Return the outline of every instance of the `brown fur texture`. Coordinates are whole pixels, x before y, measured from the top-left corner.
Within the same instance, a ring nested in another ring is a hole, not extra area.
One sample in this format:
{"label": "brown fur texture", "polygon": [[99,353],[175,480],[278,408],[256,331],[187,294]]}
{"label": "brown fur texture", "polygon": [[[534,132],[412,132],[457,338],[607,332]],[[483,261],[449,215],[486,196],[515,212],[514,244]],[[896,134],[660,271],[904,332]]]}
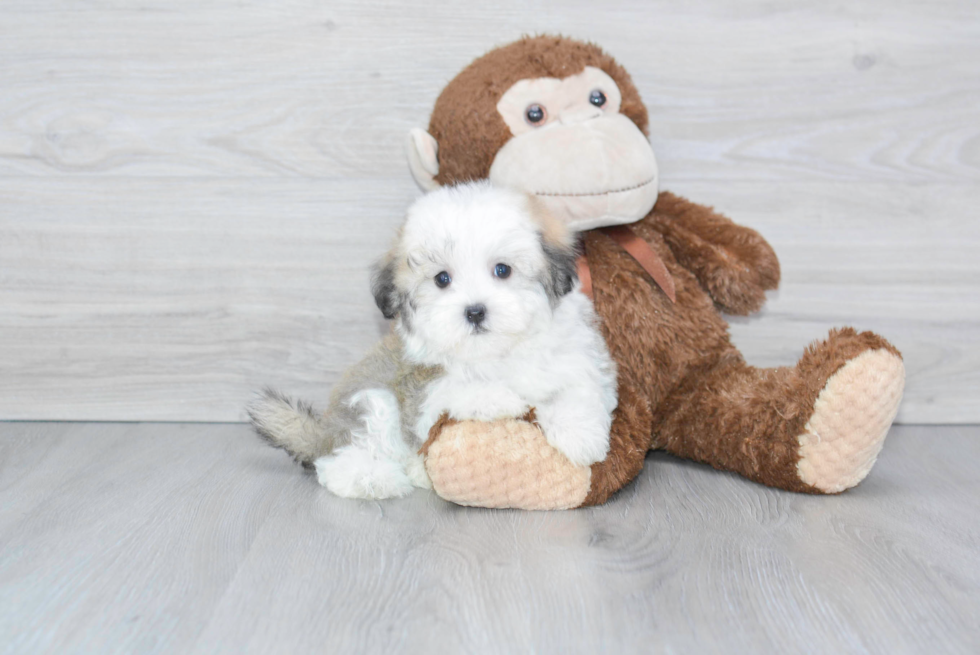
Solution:
{"label": "brown fur texture", "polygon": [[[778,263],[770,247],[754,231],[736,225],[715,213],[664,191],[650,215],[632,226],[663,258],[677,285],[677,304],[671,303],[627,254],[596,230],[585,235],[585,245],[591,268],[596,309],[603,320],[604,335],[618,366],[621,399],[630,400],[627,389],[643,391],[649,408],[643,420],[623,401],[614,418],[614,448],[608,460],[593,465],[593,488],[586,502],[602,502],[618,488],[620,476],[605,476],[604,468],[639,472],[643,461],[634,440],[617,448],[615,432],[628,414],[636,416],[630,425],[634,435],[651,435],[646,447],[660,449],[722,469],[735,471],[757,482],[794,491],[818,493],[800,481],[796,468],[799,457],[798,436],[812,413],[817,396],[835,371],[866,350],[882,348],[899,354],[886,340],[869,332],[859,333],[849,328],[832,331],[826,341],[811,345],[796,366],[764,370],[749,366],[731,342],[725,322],[713,305],[748,313],[762,303],[765,289],[774,287],[779,275]],[[684,267],[675,252],[690,253],[699,250],[707,255],[696,266]],[[705,265],[705,258],[724,265]]]}
{"label": "brown fur texture", "polygon": [[445,429],[452,426],[456,425],[460,422],[451,418],[447,413],[443,413],[432,426],[429,431],[428,437],[419,450],[419,454],[426,456],[431,446]]}
{"label": "brown fur texture", "polygon": [[[594,301],[606,342],[618,368],[620,401],[613,420],[608,458],[592,466],[591,487],[584,505],[600,504],[638,474],[651,447],[737,473],[761,483],[793,491],[821,493],[800,480],[797,466],[800,456],[799,436],[813,411],[817,396],[835,372],[866,350],[883,349],[898,355],[898,351],[880,336],[847,328],[832,331],[826,340],[810,345],[796,366],[764,370],[748,366],[729,338],[728,328],[719,310],[744,316],[759,309],[765,301],[765,291],[778,287],[780,266],[771,246],[755,231],[738,225],[710,209],[663,191],[649,215],[629,227],[660,255],[676,284],[676,303],[672,303],[634,259],[598,229],[583,234],[583,244],[591,272]],[[495,153],[511,136],[495,109],[498,98],[517,80],[545,76],[568,77],[588,65],[599,67],[615,79],[623,95],[623,111],[646,133],[648,115],[627,73],[596,46],[557,37],[526,38],[480,57],[447,86],[436,103],[429,130],[439,143],[440,183],[486,178]]]}

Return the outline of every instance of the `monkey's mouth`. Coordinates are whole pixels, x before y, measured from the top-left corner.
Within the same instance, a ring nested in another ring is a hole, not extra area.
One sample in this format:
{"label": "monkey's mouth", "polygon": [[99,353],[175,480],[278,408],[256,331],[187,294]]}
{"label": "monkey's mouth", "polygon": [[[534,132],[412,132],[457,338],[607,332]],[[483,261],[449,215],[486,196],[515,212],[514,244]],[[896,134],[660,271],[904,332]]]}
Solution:
{"label": "monkey's mouth", "polygon": [[615,189],[602,191],[573,193],[565,193],[538,191],[533,192],[536,196],[559,197],[584,197],[609,195],[628,192],[640,189],[649,185],[656,181],[655,176],[644,182],[626,187]]}

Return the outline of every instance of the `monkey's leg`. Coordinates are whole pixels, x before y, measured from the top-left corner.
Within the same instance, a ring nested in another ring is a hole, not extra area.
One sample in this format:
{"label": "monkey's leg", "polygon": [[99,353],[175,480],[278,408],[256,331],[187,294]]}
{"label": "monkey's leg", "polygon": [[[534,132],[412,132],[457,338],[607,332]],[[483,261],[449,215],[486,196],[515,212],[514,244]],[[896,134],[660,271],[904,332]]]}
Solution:
{"label": "monkey's leg", "polygon": [[752,480],[777,488],[810,493],[838,493],[859,483],[870,472],[897,411],[904,386],[904,368],[900,353],[880,336],[847,328],[832,331],[827,340],[811,345],[794,368],[759,369],[746,365],[736,352],[709,368],[696,371],[655,411],[653,447],[741,474]]}
{"label": "monkey's leg", "polygon": [[642,469],[649,446],[649,438],[652,422],[649,406],[630,386],[620,379],[618,391],[619,403],[614,413],[610,434],[610,445],[607,457],[602,461],[592,465],[589,491],[581,506],[602,504],[614,493],[634,479]]}
{"label": "monkey's leg", "polygon": [[490,422],[442,420],[434,426],[423,449],[426,469],[436,493],[445,499],[463,505],[486,507],[532,509],[564,509],[601,503],[636,476],[642,468],[649,445],[651,418],[646,403],[637,400],[638,396],[620,384],[619,405],[613,415],[610,449],[606,459],[589,467],[575,465],[549,444],[538,426],[525,420],[510,419]]}

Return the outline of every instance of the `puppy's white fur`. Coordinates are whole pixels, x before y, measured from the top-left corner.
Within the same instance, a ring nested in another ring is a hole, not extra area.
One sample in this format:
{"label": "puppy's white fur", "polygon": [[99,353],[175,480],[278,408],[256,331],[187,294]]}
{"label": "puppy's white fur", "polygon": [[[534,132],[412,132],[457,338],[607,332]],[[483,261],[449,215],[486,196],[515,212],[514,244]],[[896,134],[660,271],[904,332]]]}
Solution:
{"label": "puppy's white fur", "polygon": [[419,457],[411,451],[403,438],[400,421],[398,401],[392,392],[386,389],[368,389],[355,394],[350,400],[350,405],[361,413],[362,428],[351,430],[351,442],[334,450],[332,454],[315,460],[314,464],[319,482],[339,497],[383,498],[407,495],[414,486],[430,487]]}
{"label": "puppy's white fur", "polygon": [[[574,272],[570,236],[529,197],[478,183],[434,191],[411,206],[398,240],[380,268],[374,285],[379,305],[395,322],[405,361],[420,367],[437,367],[443,372],[428,383],[408,417],[399,405],[398,389],[372,388],[353,394],[347,402],[359,413],[361,426],[350,431],[350,442],[315,460],[319,482],[340,496],[376,498],[406,495],[414,486],[430,486],[417,450],[443,412],[458,420],[489,420],[524,416],[532,407],[547,441],[575,464],[586,466],[606,458],[612,413],[617,403],[615,369],[598,328],[591,302],[581,293]],[[479,326],[467,320],[465,309],[483,304],[487,315]],[[443,289],[434,280],[443,271],[452,281]],[[496,275],[498,263],[510,267],[509,277]]]}

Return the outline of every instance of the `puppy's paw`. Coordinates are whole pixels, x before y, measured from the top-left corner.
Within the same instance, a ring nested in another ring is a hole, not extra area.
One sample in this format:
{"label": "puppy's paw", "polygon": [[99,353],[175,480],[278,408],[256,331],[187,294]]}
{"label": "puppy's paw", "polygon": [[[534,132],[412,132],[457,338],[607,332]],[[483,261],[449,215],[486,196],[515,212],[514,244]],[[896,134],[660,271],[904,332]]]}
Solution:
{"label": "puppy's paw", "polygon": [[405,496],[413,490],[413,483],[401,462],[372,456],[369,452],[354,446],[347,446],[338,449],[330,455],[318,458],[314,463],[319,483],[336,495],[347,498],[381,499]]}
{"label": "puppy's paw", "polygon": [[602,442],[597,442],[593,439],[570,438],[567,434],[555,439],[547,435],[549,444],[558,450],[573,464],[580,466],[589,466],[605,459],[608,453],[608,441]]}
{"label": "puppy's paw", "polygon": [[537,418],[549,444],[564,455],[570,462],[578,466],[589,466],[606,458],[609,448],[609,433],[608,428],[604,429],[600,426],[587,423],[578,423],[568,420],[557,420],[545,414]]}
{"label": "puppy's paw", "polygon": [[431,489],[432,485],[431,481],[426,471],[424,460],[421,456],[415,455],[409,457],[406,463],[405,468],[406,473],[413,486],[424,489]]}

